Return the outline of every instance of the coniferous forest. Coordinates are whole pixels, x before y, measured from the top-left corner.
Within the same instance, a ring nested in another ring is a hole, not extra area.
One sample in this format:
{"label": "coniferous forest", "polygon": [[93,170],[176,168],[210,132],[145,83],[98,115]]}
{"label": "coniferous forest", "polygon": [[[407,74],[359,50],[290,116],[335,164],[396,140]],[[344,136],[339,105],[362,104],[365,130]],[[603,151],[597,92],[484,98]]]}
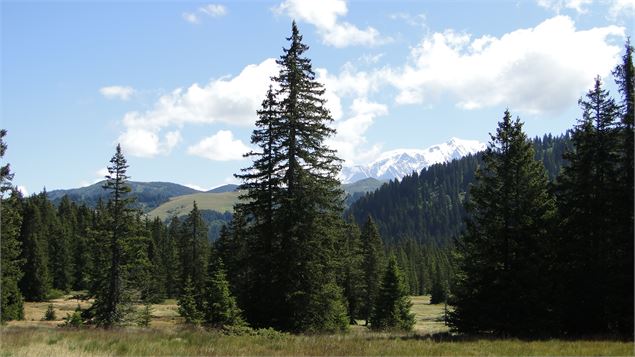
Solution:
{"label": "coniferous forest", "polygon": [[[304,41],[294,21],[285,47],[277,62],[280,68],[263,99],[251,140],[254,150],[246,154],[250,164],[234,175],[241,180],[241,201],[235,206],[230,223],[221,228],[218,240],[208,240],[208,228],[196,203],[188,215],[163,221],[145,216],[130,193],[128,163],[119,144],[109,162],[102,201],[89,205],[64,197],[55,205],[45,191],[25,198],[11,184],[14,175],[8,163],[1,168],[1,322],[24,319],[24,302],[44,302],[78,290],[80,299],[91,301],[90,307],[70,313],[67,324],[107,329],[147,321],[151,305],[174,298],[185,324],[220,329],[272,329],[295,333],[337,333],[347,331],[351,325],[364,325],[375,331],[409,331],[415,326],[411,295],[431,295],[431,304],[447,303],[445,321],[455,333],[529,338],[603,336],[633,337],[633,124],[635,109],[633,47],[627,41],[621,63],[612,71],[619,93],[609,93],[600,78],[580,101],[577,124],[563,135],[528,138],[521,119],[513,115],[513,107],[504,111],[484,152],[430,167],[368,193],[345,211],[338,175],[342,162],[325,141],[334,134],[331,114],[325,106],[325,87],[318,82]],[[0,156],[5,154],[10,133],[1,130]]]}

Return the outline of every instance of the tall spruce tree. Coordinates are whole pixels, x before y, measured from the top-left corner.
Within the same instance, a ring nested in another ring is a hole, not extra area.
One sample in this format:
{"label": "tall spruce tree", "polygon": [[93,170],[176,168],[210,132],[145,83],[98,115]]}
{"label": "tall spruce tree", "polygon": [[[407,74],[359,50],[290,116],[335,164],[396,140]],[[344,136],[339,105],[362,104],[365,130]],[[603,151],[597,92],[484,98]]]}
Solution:
{"label": "tall spruce tree", "polygon": [[259,114],[261,119],[251,140],[260,148],[253,165],[244,171],[247,175],[240,175],[248,192],[244,197],[252,202],[244,214],[254,219],[254,225],[266,224],[275,229],[262,233],[256,232],[252,246],[257,250],[270,251],[265,256],[270,258],[270,263],[264,267],[255,266],[255,275],[265,277],[270,286],[258,287],[270,303],[268,311],[251,312],[252,305],[246,307],[248,317],[257,316],[255,323],[296,331],[320,331],[346,329],[348,322],[341,292],[335,281],[334,244],[341,228],[342,194],[337,177],[341,162],[323,142],[335,132],[328,126],[333,120],[325,107],[324,88],[315,78],[310,59],[303,56],[309,47],[304,44],[294,21],[289,46],[277,62],[281,70],[273,80],[277,85],[276,91],[270,90]]}
{"label": "tall spruce tree", "polygon": [[454,310],[450,315],[450,325],[458,331],[492,333],[503,335],[537,335],[550,330],[549,302],[550,242],[547,232],[554,213],[554,202],[547,190],[547,176],[543,165],[534,159],[533,148],[522,129],[521,119],[512,120],[510,112],[506,111],[483,156],[483,166],[477,171],[477,183],[470,191],[470,200],[468,207],[467,231],[457,242],[459,261],[453,300]]}
{"label": "tall spruce tree", "polygon": [[368,324],[372,311],[373,305],[376,299],[381,283],[382,276],[384,268],[384,252],[380,235],[374,222],[369,215],[362,229],[361,235],[362,247],[362,254],[363,288],[362,305],[360,308],[360,317],[366,320],[366,324]]}
{"label": "tall spruce tree", "polygon": [[[619,142],[617,129],[618,107],[603,86],[598,76],[594,86],[579,103],[582,110],[582,115],[572,133],[574,151],[568,152],[565,156],[569,163],[558,180],[557,193],[559,206],[560,226],[558,257],[561,287],[558,304],[564,332],[572,334],[604,333],[615,328],[612,315],[625,313],[614,311],[619,306],[625,307],[617,301],[612,300],[617,292],[614,279],[623,274],[615,264],[621,251],[623,257],[632,256],[632,248],[626,252],[622,250],[632,245],[632,235],[624,243],[620,230],[624,223],[619,221],[624,217],[619,210],[624,207],[619,205],[620,198],[618,165],[619,157]],[[627,269],[632,277],[632,265]]]}
{"label": "tall spruce tree", "polygon": [[127,263],[125,254],[130,237],[134,234],[134,215],[130,206],[135,198],[129,196],[131,189],[127,182],[129,177],[126,173],[128,166],[119,143],[116,148],[116,152],[110,161],[111,166],[108,166],[108,173],[104,187],[110,194],[108,203],[106,220],[107,226],[105,265],[104,279],[98,283],[93,308],[95,321],[98,326],[109,328],[124,322],[127,314],[131,311],[130,306],[131,301],[125,268]]}
{"label": "tall spruce tree", "polygon": [[622,58],[622,62],[616,68],[613,73],[620,92],[622,96],[620,112],[619,130],[620,140],[618,171],[617,207],[616,212],[619,216],[617,220],[618,230],[614,248],[615,256],[611,261],[612,265],[611,269],[614,273],[611,283],[613,297],[609,303],[612,307],[612,318],[616,323],[616,328],[620,333],[630,335],[633,331],[633,304],[634,298],[633,294],[634,288],[633,263],[634,211],[634,165],[633,161],[634,151],[635,83],[635,70],[632,57],[634,51],[629,38],[625,45],[625,53]]}
{"label": "tall spruce tree", "polygon": [[339,245],[339,263],[337,276],[338,284],[343,288],[343,292],[347,305],[349,318],[351,324],[356,324],[356,318],[360,318],[360,310],[362,306],[364,274],[362,268],[362,261],[363,259],[360,232],[359,228],[352,217],[349,217]]}
{"label": "tall spruce tree", "polygon": [[46,247],[46,241],[43,235],[45,231],[43,224],[39,207],[34,200],[35,195],[27,200],[24,205],[22,225],[20,231],[20,240],[22,248],[21,258],[24,262],[23,269],[23,274],[19,284],[21,292],[27,301],[43,301],[48,297],[51,287],[51,278],[48,266],[48,259]]}
{"label": "tall spruce tree", "polygon": [[207,236],[207,228],[202,218],[196,202],[194,202],[192,209],[181,225],[181,231],[180,240],[178,244],[179,250],[181,269],[181,291],[183,291],[184,283],[189,279],[194,289],[195,299],[201,311],[203,307],[203,302],[200,296],[204,291],[206,284],[206,272],[208,261],[209,246]]}
{"label": "tall spruce tree", "polygon": [[231,293],[224,266],[221,259],[214,257],[210,259],[208,269],[208,279],[204,297],[203,298],[205,302],[203,313],[205,323],[216,327],[235,326],[239,326],[244,324],[241,314],[242,313],[236,302],[235,298]]}
{"label": "tall spruce tree", "polygon": [[415,323],[415,316],[410,310],[412,306],[403,275],[397,264],[396,257],[392,254],[388,260],[387,266],[383,274],[380,287],[373,303],[373,307],[370,319],[371,328],[377,330],[387,330],[396,329],[410,331],[413,327]]}
{"label": "tall spruce tree", "polygon": [[[14,175],[11,171],[8,163],[0,168],[0,272],[1,276],[0,283],[0,323],[12,320],[18,320],[24,318],[23,299],[18,284],[23,274],[21,268],[24,262],[20,257],[21,245],[19,238],[22,217],[20,213],[21,197],[19,192],[12,188],[11,181]],[[7,132],[3,128],[0,132],[0,158],[4,157],[7,147],[4,138]]]}

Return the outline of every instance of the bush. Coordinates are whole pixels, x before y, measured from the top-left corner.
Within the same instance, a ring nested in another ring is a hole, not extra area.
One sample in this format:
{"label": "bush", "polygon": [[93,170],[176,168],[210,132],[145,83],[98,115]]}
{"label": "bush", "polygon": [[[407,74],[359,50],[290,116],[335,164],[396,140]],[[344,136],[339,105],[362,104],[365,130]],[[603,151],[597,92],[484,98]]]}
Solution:
{"label": "bush", "polygon": [[64,296],[65,295],[64,291],[56,289],[50,289],[50,290],[46,296],[46,298],[47,300],[58,299]]}
{"label": "bush", "polygon": [[46,312],[45,312],[43,320],[48,321],[52,321],[56,320],[56,314],[52,304],[49,304]]}
{"label": "bush", "polygon": [[151,315],[153,311],[153,309],[150,304],[147,304],[138,312],[137,325],[141,327],[149,327],[151,320]]}
{"label": "bush", "polygon": [[75,311],[71,314],[69,313],[64,319],[65,322],[60,326],[65,327],[79,328],[83,326],[84,324],[80,311]]}

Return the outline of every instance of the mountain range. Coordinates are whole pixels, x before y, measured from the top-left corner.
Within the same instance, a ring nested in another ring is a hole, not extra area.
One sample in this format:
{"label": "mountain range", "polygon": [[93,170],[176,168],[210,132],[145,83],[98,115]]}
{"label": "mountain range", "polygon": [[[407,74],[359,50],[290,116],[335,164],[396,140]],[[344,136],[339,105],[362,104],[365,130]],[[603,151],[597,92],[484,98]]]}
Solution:
{"label": "mountain range", "polygon": [[400,180],[405,176],[409,175],[413,172],[418,172],[434,164],[449,162],[456,159],[485,150],[486,144],[473,140],[464,140],[456,138],[452,138],[444,143],[431,146],[425,149],[399,149],[388,151],[383,153],[374,161],[366,165],[344,166],[340,175],[340,180],[344,183],[351,183],[368,178],[373,178],[386,181],[395,179]]}

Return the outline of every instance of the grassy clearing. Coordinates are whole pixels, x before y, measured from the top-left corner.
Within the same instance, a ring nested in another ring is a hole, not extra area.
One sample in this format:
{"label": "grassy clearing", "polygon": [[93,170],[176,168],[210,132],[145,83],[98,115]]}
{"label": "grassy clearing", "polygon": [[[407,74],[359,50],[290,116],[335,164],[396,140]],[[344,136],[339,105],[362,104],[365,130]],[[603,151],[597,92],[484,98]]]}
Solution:
{"label": "grassy clearing", "polygon": [[[49,303],[26,303],[27,320],[10,322],[6,327],[0,328],[1,345],[0,356],[204,356],[235,355],[308,356],[346,355],[439,356],[571,356],[602,355],[620,356],[633,355],[633,342],[603,340],[585,341],[571,341],[555,340],[537,341],[505,340],[451,337],[443,321],[443,305],[429,305],[429,297],[413,297],[413,308],[417,321],[414,333],[375,333],[362,326],[353,326],[348,334],[332,335],[295,335],[266,332],[241,336],[230,336],[219,332],[185,327],[177,313],[175,301],[171,300],[153,306],[151,327],[146,329],[131,327],[106,331],[92,328],[77,330],[56,327],[65,315],[76,308],[78,301],[73,299],[56,299],[51,302],[56,310],[58,321],[41,321]],[[80,302],[82,307],[87,307],[91,302]]]}
{"label": "grassy clearing", "polygon": [[240,193],[237,190],[232,192],[214,193],[198,193],[174,197],[148,213],[149,217],[158,217],[163,220],[174,215],[179,216],[186,215],[192,210],[194,201],[196,201],[199,210],[213,210],[218,212],[233,211],[234,204],[238,202],[238,197]]}

